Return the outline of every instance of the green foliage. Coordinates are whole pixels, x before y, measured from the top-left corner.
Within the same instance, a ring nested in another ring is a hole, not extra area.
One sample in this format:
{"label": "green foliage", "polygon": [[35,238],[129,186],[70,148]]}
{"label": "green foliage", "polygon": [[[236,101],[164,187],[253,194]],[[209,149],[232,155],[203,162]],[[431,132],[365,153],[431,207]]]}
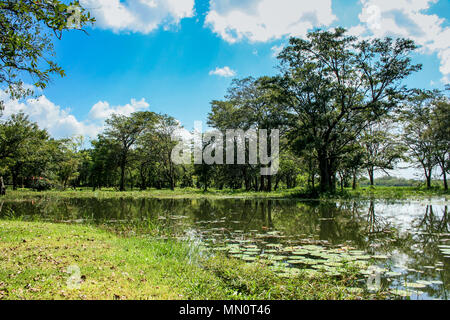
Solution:
{"label": "green foliage", "polygon": [[[21,79],[25,74],[35,80],[34,87],[44,89],[53,74],[65,75],[64,71],[51,58],[54,54],[52,42],[52,37],[61,38],[64,31],[72,27],[67,23],[73,13],[68,8],[73,5],[77,5],[80,11],[79,20],[80,29],[87,24],[96,21],[76,2],[65,4],[57,0],[1,0],[0,5],[0,36],[2,45],[0,51],[0,84],[9,91],[11,97],[17,99],[32,93],[31,89],[24,87]],[[4,108],[1,103],[0,111]]]}
{"label": "green foliage", "polygon": [[[419,181],[410,179],[400,178],[393,176],[383,176],[385,177],[375,178],[373,182],[374,187],[375,186],[394,187],[417,187],[420,183]],[[369,179],[361,179],[360,182],[361,186],[367,186],[371,185]]]}
{"label": "green foliage", "polygon": [[422,169],[425,175],[427,183],[427,187],[431,189],[431,182],[433,175],[433,171],[438,164],[441,167],[445,188],[448,189],[446,176],[449,172],[450,146],[450,138],[448,126],[450,123],[448,114],[449,106],[448,98],[444,97],[439,91],[433,91],[415,90],[414,94],[409,97],[407,108],[400,113],[400,118],[404,124],[404,129],[403,140],[409,150],[409,159],[418,168]]}
{"label": "green foliage", "polygon": [[321,180],[321,191],[333,191],[335,187],[335,176],[340,158],[349,152],[349,147],[355,143],[360,133],[371,123],[377,121],[383,116],[397,109],[401,100],[405,98],[408,91],[402,84],[402,80],[416,71],[420,70],[421,65],[412,65],[408,55],[417,48],[411,40],[401,39],[394,41],[390,38],[367,41],[359,41],[354,37],[346,35],[346,31],[340,27],[332,31],[316,31],[309,33],[307,40],[292,38],[289,45],[280,54],[282,75],[272,81],[283,93],[278,96],[293,115],[289,137],[292,145],[298,149],[298,153],[304,150],[317,158]]}

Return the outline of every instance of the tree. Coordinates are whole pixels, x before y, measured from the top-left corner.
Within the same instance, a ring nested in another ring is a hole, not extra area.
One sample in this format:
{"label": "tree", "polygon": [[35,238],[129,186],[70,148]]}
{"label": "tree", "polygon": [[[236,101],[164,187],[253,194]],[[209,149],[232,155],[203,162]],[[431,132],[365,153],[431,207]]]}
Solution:
{"label": "tree", "polygon": [[130,159],[129,159],[131,148],[134,147],[136,142],[141,134],[152,127],[157,116],[152,112],[137,112],[127,116],[113,114],[106,122],[107,127],[103,135],[106,140],[118,150],[118,154],[116,156],[118,165],[120,169],[120,176],[119,191],[125,191],[125,177],[126,169]]}
{"label": "tree", "polygon": [[178,121],[171,116],[158,114],[155,118],[152,127],[138,138],[136,154],[138,161],[139,173],[141,181],[141,189],[145,189],[147,185],[147,179],[151,174],[156,182],[156,187],[161,188],[163,183],[167,183],[171,190],[174,190],[176,185],[176,175],[177,167],[172,161],[171,157],[173,148],[177,145],[177,142],[172,140],[172,136],[176,134],[181,128]]}
{"label": "tree", "polygon": [[91,156],[92,162],[89,169],[90,172],[89,177],[89,182],[94,191],[98,188],[105,186],[113,186],[117,178],[116,172],[118,167],[118,161],[117,156],[120,152],[121,146],[114,141],[107,139],[104,135],[99,135],[97,140],[92,141],[93,148],[91,151]]}
{"label": "tree", "polygon": [[[69,4],[65,4],[58,0],[1,0],[0,5],[0,85],[7,89],[11,97],[17,99],[21,98],[32,93],[32,90],[24,88],[22,78],[25,76],[35,79],[34,87],[45,88],[50,79],[50,75],[57,74],[64,76],[64,70],[49,58],[54,54],[52,42],[52,35],[58,39],[62,37],[63,31],[74,28],[73,21],[79,29],[87,24],[96,21],[79,5],[78,1]],[[3,108],[3,102],[0,100],[0,112]]]}
{"label": "tree", "polygon": [[[13,190],[16,190],[18,185],[18,179],[23,172],[28,168],[29,173],[35,173],[39,170],[43,170],[41,159],[45,157],[44,163],[49,160],[48,157],[44,156],[45,146],[49,138],[49,135],[46,130],[41,130],[36,123],[31,122],[25,114],[19,113],[10,117],[7,121],[0,125],[0,160],[5,163],[12,177]],[[37,163],[41,163],[38,169],[35,168]]]}
{"label": "tree", "polygon": [[360,143],[364,150],[364,154],[362,166],[367,170],[371,186],[374,186],[374,173],[379,170],[383,170],[387,174],[386,170],[393,170],[395,166],[400,160],[405,159],[405,154],[408,150],[398,141],[398,137],[388,131],[391,126],[392,128],[392,123],[384,122],[380,122],[369,125],[361,134]]}
{"label": "tree", "polygon": [[79,175],[79,167],[83,159],[80,151],[83,141],[80,137],[73,137],[70,139],[64,139],[57,142],[57,147],[58,151],[56,155],[55,160],[57,168],[57,173],[58,177],[63,189],[66,189],[70,182],[77,178]]}
{"label": "tree", "polygon": [[301,161],[290,152],[286,151],[280,155],[280,168],[275,178],[275,183],[274,190],[277,190],[281,181],[284,181],[287,189],[291,189],[296,187],[297,180],[297,176],[301,173],[300,166]]}
{"label": "tree", "polygon": [[433,137],[431,122],[432,116],[432,110],[431,105],[435,95],[433,92],[420,90],[415,90],[414,94],[409,97],[407,109],[401,113],[401,118],[404,123],[404,127],[403,140],[409,150],[409,160],[415,164],[418,168],[422,168],[426,179],[427,188],[431,188],[432,175],[433,170],[437,163],[434,152],[435,148]]}
{"label": "tree", "polygon": [[431,117],[431,124],[432,138],[434,146],[434,153],[435,159],[441,170],[443,178],[444,189],[448,190],[447,174],[450,172],[450,100],[446,97],[438,96],[433,103],[433,107]]}
{"label": "tree", "polygon": [[335,190],[337,162],[346,149],[370,123],[374,122],[397,108],[408,91],[402,84],[402,80],[414,72],[420,69],[421,65],[412,65],[408,55],[417,48],[413,41],[403,39],[393,40],[389,38],[358,42],[355,37],[347,36],[345,29],[338,28],[333,31],[315,31],[308,34],[308,39],[290,38],[290,44],[280,54],[282,76],[274,78],[273,83],[283,92],[278,96],[294,117],[291,124],[294,139],[301,139],[304,147],[314,151],[319,165],[320,179],[320,188],[322,192]]}
{"label": "tree", "polygon": [[[252,77],[241,79],[234,79],[228,91],[225,101],[212,101],[212,110],[208,118],[208,124],[219,130],[225,135],[227,129],[241,129],[246,132],[249,129],[263,129],[267,130],[269,134],[274,129],[280,130],[282,136],[286,130],[286,119],[285,110],[279,102],[278,95],[280,91],[273,88],[267,84],[271,79],[267,77],[263,77],[256,79]],[[271,191],[272,179],[271,175],[266,176],[260,175],[260,191]],[[248,165],[241,165],[245,177],[252,170]],[[271,150],[268,150],[268,156],[271,157]],[[271,145],[270,136],[267,145]],[[270,162],[267,166],[271,166]]]}
{"label": "tree", "polygon": [[344,189],[344,187],[348,187],[350,183],[350,177],[352,180],[352,189],[357,189],[357,177],[363,167],[365,154],[363,147],[359,143],[355,142],[354,144],[348,145],[345,151],[341,155],[338,162],[337,169],[338,174],[340,178],[341,190],[342,192]]}
{"label": "tree", "polygon": [[174,118],[170,116],[166,115],[158,115],[158,121],[155,128],[154,133],[156,137],[157,151],[157,158],[162,168],[161,172],[168,182],[171,190],[174,190],[176,185],[176,167],[171,158],[173,149],[177,144],[177,142],[172,140],[172,138],[177,132],[181,128],[179,122]]}

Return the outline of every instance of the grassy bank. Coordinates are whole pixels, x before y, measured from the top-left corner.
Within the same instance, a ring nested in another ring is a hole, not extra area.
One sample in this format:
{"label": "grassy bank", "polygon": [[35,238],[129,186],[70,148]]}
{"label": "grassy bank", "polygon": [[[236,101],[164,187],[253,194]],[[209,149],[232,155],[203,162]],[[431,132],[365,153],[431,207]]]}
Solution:
{"label": "grassy bank", "polygon": [[[248,264],[235,260],[219,257],[201,258],[185,243],[138,238],[122,238],[102,230],[90,226],[12,221],[4,221],[0,222],[0,299],[356,299],[381,297],[346,289],[353,284],[355,273],[349,271],[340,279],[317,276],[313,278],[303,273],[292,278],[282,278],[262,264]],[[81,271],[71,284],[80,285],[74,288],[68,286],[69,276],[76,276],[76,267]]]}
{"label": "grassy bank", "polygon": [[90,189],[84,189],[59,191],[55,190],[40,192],[33,191],[28,189],[21,189],[16,191],[8,190],[6,195],[0,199],[11,200],[23,200],[39,198],[90,198],[94,197],[102,199],[125,198],[139,199],[144,198],[173,199],[231,199],[235,198],[244,199],[293,198],[300,190],[283,190],[271,192],[260,192],[237,190],[210,190],[204,193],[201,189],[190,188],[182,189],[178,188],[173,191],[165,189],[163,190],[152,189],[143,191],[136,190],[120,192],[113,189],[105,189],[93,191]]}
{"label": "grassy bank", "polygon": [[436,187],[429,189],[422,187],[386,187],[379,186],[375,187],[369,187],[359,188],[355,190],[348,189],[343,192],[338,193],[338,196],[344,197],[355,198],[365,198],[388,199],[424,199],[432,197],[443,197],[449,200],[450,196],[450,192],[446,191],[442,188]]}
{"label": "grassy bank", "polygon": [[55,190],[40,192],[24,189],[14,191],[8,190],[6,196],[1,197],[0,199],[11,200],[23,200],[41,198],[91,198],[93,197],[101,199],[126,198],[136,199],[145,198],[172,199],[282,199],[370,199],[374,198],[381,199],[424,199],[432,197],[441,197],[450,198],[450,193],[442,188],[435,188],[429,189],[417,187],[366,187],[353,190],[348,188],[343,191],[339,191],[335,194],[324,194],[320,195],[301,189],[281,190],[270,192],[259,192],[239,190],[216,190],[212,189],[206,192],[193,188],[169,190],[158,190],[154,189],[143,191],[134,190],[130,191],[120,192],[113,189],[105,189],[93,191],[90,189],[83,189],[59,191]]}

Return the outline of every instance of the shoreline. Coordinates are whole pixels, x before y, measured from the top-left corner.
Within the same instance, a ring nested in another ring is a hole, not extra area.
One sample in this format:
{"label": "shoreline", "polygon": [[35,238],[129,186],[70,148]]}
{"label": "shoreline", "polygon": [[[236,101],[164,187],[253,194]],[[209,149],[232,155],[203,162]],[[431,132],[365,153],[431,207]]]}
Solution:
{"label": "shoreline", "polygon": [[[302,273],[291,278],[283,278],[261,263],[247,263],[222,256],[215,256],[208,258],[197,257],[185,243],[136,237],[120,237],[112,233],[91,226],[49,223],[0,220],[0,299],[148,299],[165,300],[170,299],[193,300],[201,299],[234,300],[330,300],[381,299],[385,297],[382,293],[371,293],[356,289],[350,285],[355,281],[356,270],[349,270],[339,279],[320,275],[312,276]],[[70,283],[76,287],[68,287]]]}

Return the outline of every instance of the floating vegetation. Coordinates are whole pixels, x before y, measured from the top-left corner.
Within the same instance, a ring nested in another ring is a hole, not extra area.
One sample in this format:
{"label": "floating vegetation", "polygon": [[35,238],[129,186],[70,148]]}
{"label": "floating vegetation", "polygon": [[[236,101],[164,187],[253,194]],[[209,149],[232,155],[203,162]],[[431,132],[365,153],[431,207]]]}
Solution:
{"label": "floating vegetation", "polygon": [[397,296],[406,297],[410,297],[413,293],[412,291],[399,289],[392,289],[390,292],[395,295]]}
{"label": "floating vegetation", "polygon": [[416,283],[406,283],[404,286],[408,288],[423,289],[427,287],[427,285],[422,283],[414,282]]}
{"label": "floating vegetation", "polygon": [[389,271],[391,272],[387,272],[384,274],[388,277],[397,277],[402,275],[403,274],[399,272]]}
{"label": "floating vegetation", "polygon": [[[423,280],[399,282],[400,277],[406,275],[405,271],[420,274],[425,272],[416,269],[399,266],[395,266],[397,271],[393,271],[386,267],[385,261],[389,261],[390,256],[384,253],[368,252],[355,248],[349,243],[342,245],[333,245],[327,242],[310,238],[300,239],[290,239],[286,237],[279,231],[272,231],[262,232],[255,230],[251,231],[239,230],[217,233],[220,228],[210,228],[204,232],[204,240],[214,252],[226,254],[231,257],[250,263],[261,262],[265,263],[269,269],[277,273],[280,278],[290,279],[302,275],[307,277],[316,278],[321,276],[336,277],[342,277],[348,267],[358,269],[361,277],[358,281],[364,287],[369,277],[380,275],[386,283],[398,285],[402,288],[391,290],[391,294],[400,297],[408,297],[423,294],[420,290],[424,290],[434,285],[442,285],[442,281],[432,280]],[[444,267],[444,262],[438,262],[433,266],[421,266],[423,270],[435,270],[439,267]],[[360,287],[347,288],[348,293],[360,294],[364,292],[364,288]],[[440,245],[439,250],[445,254],[450,255],[450,245]],[[371,251],[380,249],[380,244],[370,246]],[[385,240],[389,242],[394,239]]]}

